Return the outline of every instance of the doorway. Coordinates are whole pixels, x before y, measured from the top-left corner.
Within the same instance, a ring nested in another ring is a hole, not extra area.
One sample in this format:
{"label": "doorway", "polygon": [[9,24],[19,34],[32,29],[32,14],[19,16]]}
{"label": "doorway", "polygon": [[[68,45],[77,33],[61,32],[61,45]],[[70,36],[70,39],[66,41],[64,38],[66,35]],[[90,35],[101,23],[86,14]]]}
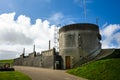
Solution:
{"label": "doorway", "polygon": [[70,69],[71,67],[70,56],[66,56],[65,59],[66,65],[66,69]]}

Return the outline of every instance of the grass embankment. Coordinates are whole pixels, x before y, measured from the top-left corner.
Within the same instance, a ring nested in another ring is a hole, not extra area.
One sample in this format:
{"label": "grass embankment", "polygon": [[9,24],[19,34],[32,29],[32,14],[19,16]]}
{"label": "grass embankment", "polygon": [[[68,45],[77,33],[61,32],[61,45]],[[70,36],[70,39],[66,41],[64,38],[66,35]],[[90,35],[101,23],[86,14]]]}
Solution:
{"label": "grass embankment", "polygon": [[13,59],[9,59],[11,60],[0,60],[0,62],[5,63],[13,63]]}
{"label": "grass embankment", "polygon": [[14,71],[2,71],[4,72],[0,72],[0,80],[33,80],[31,79],[26,75],[20,72]]}
{"label": "grass embankment", "polygon": [[15,60],[11,59],[9,60],[0,60],[0,66],[2,66],[6,63],[9,63],[11,66],[12,68],[14,61]]}
{"label": "grass embankment", "polygon": [[[0,71],[0,80],[33,80],[31,78],[24,74],[20,72],[16,71]],[[10,60],[0,60],[0,63],[8,63],[13,64],[13,60],[12,59]]]}
{"label": "grass embankment", "polygon": [[120,80],[120,50],[116,50],[113,52],[114,53],[102,59],[97,61],[91,62],[90,63],[74,69],[68,70],[67,72],[74,75],[86,78],[90,80]]}
{"label": "grass embankment", "polygon": [[69,70],[67,72],[71,74],[75,74],[74,75],[86,78],[90,80],[120,80],[120,59],[119,58],[117,59],[111,59],[101,60],[93,62],[89,63],[91,64],[84,65],[84,66]]}

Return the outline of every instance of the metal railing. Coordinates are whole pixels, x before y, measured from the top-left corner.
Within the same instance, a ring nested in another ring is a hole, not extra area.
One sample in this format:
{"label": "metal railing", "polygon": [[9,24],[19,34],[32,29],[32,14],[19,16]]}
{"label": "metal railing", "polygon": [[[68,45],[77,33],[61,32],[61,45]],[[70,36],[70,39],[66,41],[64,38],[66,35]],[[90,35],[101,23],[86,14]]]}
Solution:
{"label": "metal railing", "polygon": [[[84,57],[81,58],[83,59],[81,59],[77,62],[75,63],[73,67],[81,66],[82,65],[87,63],[93,59],[94,59],[94,57],[98,56],[94,54],[99,50],[101,50],[101,47],[99,47],[93,51],[88,55]],[[94,55],[96,56],[93,56]]]}

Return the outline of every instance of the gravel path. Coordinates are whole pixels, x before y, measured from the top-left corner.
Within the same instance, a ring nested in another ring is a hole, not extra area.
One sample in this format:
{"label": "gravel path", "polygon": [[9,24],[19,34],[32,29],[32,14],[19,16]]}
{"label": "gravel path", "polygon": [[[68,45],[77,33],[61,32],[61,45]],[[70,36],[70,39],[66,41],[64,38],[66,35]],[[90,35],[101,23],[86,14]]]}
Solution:
{"label": "gravel path", "polygon": [[32,80],[86,80],[86,79],[78,77],[65,73],[65,70],[55,70],[43,68],[29,67],[18,66],[14,66],[15,70],[20,71],[26,74],[32,78]]}

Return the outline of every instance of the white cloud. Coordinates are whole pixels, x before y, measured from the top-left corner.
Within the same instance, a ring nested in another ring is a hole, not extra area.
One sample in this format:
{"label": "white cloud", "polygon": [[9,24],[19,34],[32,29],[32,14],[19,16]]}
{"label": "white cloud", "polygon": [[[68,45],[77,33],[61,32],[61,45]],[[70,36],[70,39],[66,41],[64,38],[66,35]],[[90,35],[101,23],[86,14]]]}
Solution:
{"label": "white cloud", "polygon": [[[24,15],[19,15],[15,21],[14,18],[16,13],[14,12],[12,13],[5,13],[0,15],[0,44],[1,44],[0,47],[0,56],[5,55],[10,55],[9,52],[10,51],[14,53],[14,58],[17,54],[18,56],[22,51],[22,50],[25,46],[27,54],[32,51],[33,44],[37,45],[36,46],[36,51],[38,51],[38,52],[42,50],[48,49],[48,42],[49,40],[53,41],[54,31],[55,25],[50,25],[50,23],[46,20],[42,21],[41,19],[36,19],[36,23],[35,24],[31,24],[31,19],[28,17]],[[5,59],[10,58],[12,57],[7,56],[5,57],[3,58]],[[52,48],[53,46],[53,42],[52,43]],[[0,59],[3,59],[1,56]],[[11,55],[13,55],[12,53]]]}
{"label": "white cloud", "polygon": [[62,22],[63,17],[64,19],[64,15],[61,13],[59,12],[54,14],[49,18],[49,22],[50,21],[56,24],[60,24],[60,22]]}
{"label": "white cloud", "polygon": [[108,37],[109,37],[115,33],[116,31],[120,29],[120,25],[114,24],[113,26],[112,24],[104,28],[103,32],[102,30],[102,35]]}
{"label": "white cloud", "polygon": [[102,48],[120,48],[120,25],[118,24],[111,24],[109,25],[103,26],[103,27],[100,31],[101,34],[103,39],[102,39],[101,43],[102,41]]}
{"label": "white cloud", "polygon": [[21,25],[28,26],[26,27],[30,26],[30,18],[25,16],[26,15],[20,15],[17,20],[17,23]]}
{"label": "white cloud", "polygon": [[[52,46],[53,48],[53,44],[54,28],[57,26],[53,25],[50,25],[50,22],[46,20],[42,21],[41,19],[36,19],[36,20],[35,24],[32,24],[31,21],[30,17],[28,17],[24,15],[19,15],[16,20],[14,18],[16,13],[14,12],[12,13],[5,13],[0,15],[0,59],[6,59],[13,58],[21,54],[24,47],[25,49],[26,47],[26,54],[32,52],[33,44],[37,45],[36,46],[36,51],[38,52],[43,50],[48,49],[48,41],[51,40]],[[102,48],[120,48],[120,25],[118,24],[114,24],[106,25],[106,23],[100,31],[101,35],[102,35],[102,39],[101,44],[102,42]],[[57,23],[55,24],[63,23],[63,22],[67,24],[72,22],[73,20],[67,17],[62,13],[59,12],[52,15],[49,19],[52,22]]]}
{"label": "white cloud", "polygon": [[[18,52],[6,50],[0,50],[0,59],[11,59],[15,58],[17,56],[14,54],[18,53]],[[6,53],[8,54],[5,54]],[[8,57],[8,56],[9,56],[10,57]],[[6,58],[6,57],[7,57],[7,58]]]}
{"label": "white cloud", "polygon": [[47,19],[52,23],[58,25],[62,23],[63,24],[65,25],[66,24],[76,23],[74,21],[75,17],[74,19],[73,17],[64,15],[62,12],[57,12],[53,14]]}
{"label": "white cloud", "polygon": [[[119,48],[120,48],[120,32],[119,32],[115,34],[114,37],[115,38]],[[120,30],[120,29],[119,28],[119,30]]]}

